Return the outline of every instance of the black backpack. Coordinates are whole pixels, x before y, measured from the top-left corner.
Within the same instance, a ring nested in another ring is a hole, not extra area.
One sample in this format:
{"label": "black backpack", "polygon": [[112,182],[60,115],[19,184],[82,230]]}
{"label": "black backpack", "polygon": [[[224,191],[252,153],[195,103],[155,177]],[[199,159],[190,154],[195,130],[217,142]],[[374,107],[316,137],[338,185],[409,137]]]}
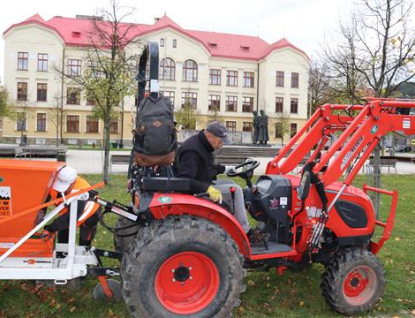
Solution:
{"label": "black backpack", "polygon": [[161,96],[157,98],[147,97],[142,100],[139,106],[137,117],[138,122],[137,127],[133,132],[134,136],[133,140],[136,163],[142,166],[159,166],[171,164],[174,160],[175,150],[177,147],[177,139],[176,130],[174,126],[174,112],[170,99]]}

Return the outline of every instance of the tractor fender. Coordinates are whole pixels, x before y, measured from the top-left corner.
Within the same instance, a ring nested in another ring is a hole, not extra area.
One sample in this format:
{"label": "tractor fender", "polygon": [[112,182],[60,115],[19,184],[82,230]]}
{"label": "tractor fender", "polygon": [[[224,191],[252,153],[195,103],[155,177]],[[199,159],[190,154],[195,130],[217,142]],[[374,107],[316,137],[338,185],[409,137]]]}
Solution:
{"label": "tractor fender", "polygon": [[242,227],[233,215],[218,205],[210,201],[187,194],[169,193],[155,193],[149,207],[149,209],[155,219],[163,219],[171,215],[182,215],[184,214],[191,215],[206,219],[219,225],[232,237],[238,246],[241,254],[247,258],[251,258],[251,250],[249,241]]}

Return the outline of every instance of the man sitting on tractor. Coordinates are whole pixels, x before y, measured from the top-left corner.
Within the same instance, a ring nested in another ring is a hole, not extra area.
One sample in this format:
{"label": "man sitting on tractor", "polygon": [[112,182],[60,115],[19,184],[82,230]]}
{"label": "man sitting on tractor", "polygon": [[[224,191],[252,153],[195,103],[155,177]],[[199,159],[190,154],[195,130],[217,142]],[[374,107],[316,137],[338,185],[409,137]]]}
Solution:
{"label": "man sitting on tractor", "polygon": [[[178,149],[178,161],[179,165],[178,170],[177,177],[183,177],[191,179],[190,192],[195,194],[200,193],[207,192],[211,200],[218,203],[222,203],[223,198],[231,207],[235,207],[233,213],[245,231],[248,237],[258,237],[258,235],[252,235],[254,231],[250,227],[245,208],[243,193],[241,187],[232,181],[228,180],[217,180],[217,175],[225,172],[225,165],[214,164],[213,151],[222,148],[223,144],[231,144],[227,129],[221,122],[213,121],[208,125],[206,129],[202,130],[197,134],[187,139]],[[231,193],[231,188],[234,188],[234,194]],[[229,203],[234,199],[233,205]]]}
{"label": "man sitting on tractor", "polygon": [[[78,200],[78,219],[77,224],[80,228],[79,245],[84,246],[90,246],[95,235],[100,211],[100,204],[88,200],[89,194],[85,192]],[[55,181],[52,186],[47,201],[54,200],[68,194],[90,187],[90,185],[86,180],[79,176],[77,174],[76,170],[70,167],[64,167],[59,171]],[[70,215],[69,211],[70,207],[66,207],[61,211],[60,216],[51,223],[45,226],[43,236],[51,236],[53,233],[58,232],[58,243],[68,243],[69,233],[69,219]]]}

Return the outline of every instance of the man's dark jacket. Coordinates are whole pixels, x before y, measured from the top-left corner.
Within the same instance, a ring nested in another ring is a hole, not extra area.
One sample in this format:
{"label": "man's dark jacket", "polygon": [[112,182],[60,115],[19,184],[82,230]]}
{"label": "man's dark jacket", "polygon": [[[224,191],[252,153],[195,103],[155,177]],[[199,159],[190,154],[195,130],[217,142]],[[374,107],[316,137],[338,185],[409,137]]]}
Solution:
{"label": "man's dark jacket", "polygon": [[214,164],[213,153],[214,149],[209,142],[206,137],[203,130],[197,134],[187,139],[178,149],[178,159],[179,165],[177,177],[191,178],[190,193],[201,193],[206,192],[208,188],[216,178],[217,175],[223,173],[225,170],[225,166]]}

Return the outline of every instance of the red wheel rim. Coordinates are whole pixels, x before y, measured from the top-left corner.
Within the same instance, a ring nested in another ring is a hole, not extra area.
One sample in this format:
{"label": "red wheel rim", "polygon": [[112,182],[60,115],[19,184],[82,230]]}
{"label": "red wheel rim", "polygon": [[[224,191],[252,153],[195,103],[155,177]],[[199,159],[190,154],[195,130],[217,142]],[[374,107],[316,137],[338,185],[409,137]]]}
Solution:
{"label": "red wheel rim", "polygon": [[219,272],[217,267],[213,261],[207,256],[197,252],[182,252],[171,257],[164,261],[156,274],[155,283],[155,291],[158,299],[165,308],[174,313],[179,314],[193,314],[199,312],[209,305],[217,293],[219,288]]}
{"label": "red wheel rim", "polygon": [[367,266],[357,266],[348,273],[344,282],[343,287],[344,295],[346,299],[350,304],[355,305],[363,305],[373,297],[376,291],[377,285],[377,278],[376,274],[372,268]]}

